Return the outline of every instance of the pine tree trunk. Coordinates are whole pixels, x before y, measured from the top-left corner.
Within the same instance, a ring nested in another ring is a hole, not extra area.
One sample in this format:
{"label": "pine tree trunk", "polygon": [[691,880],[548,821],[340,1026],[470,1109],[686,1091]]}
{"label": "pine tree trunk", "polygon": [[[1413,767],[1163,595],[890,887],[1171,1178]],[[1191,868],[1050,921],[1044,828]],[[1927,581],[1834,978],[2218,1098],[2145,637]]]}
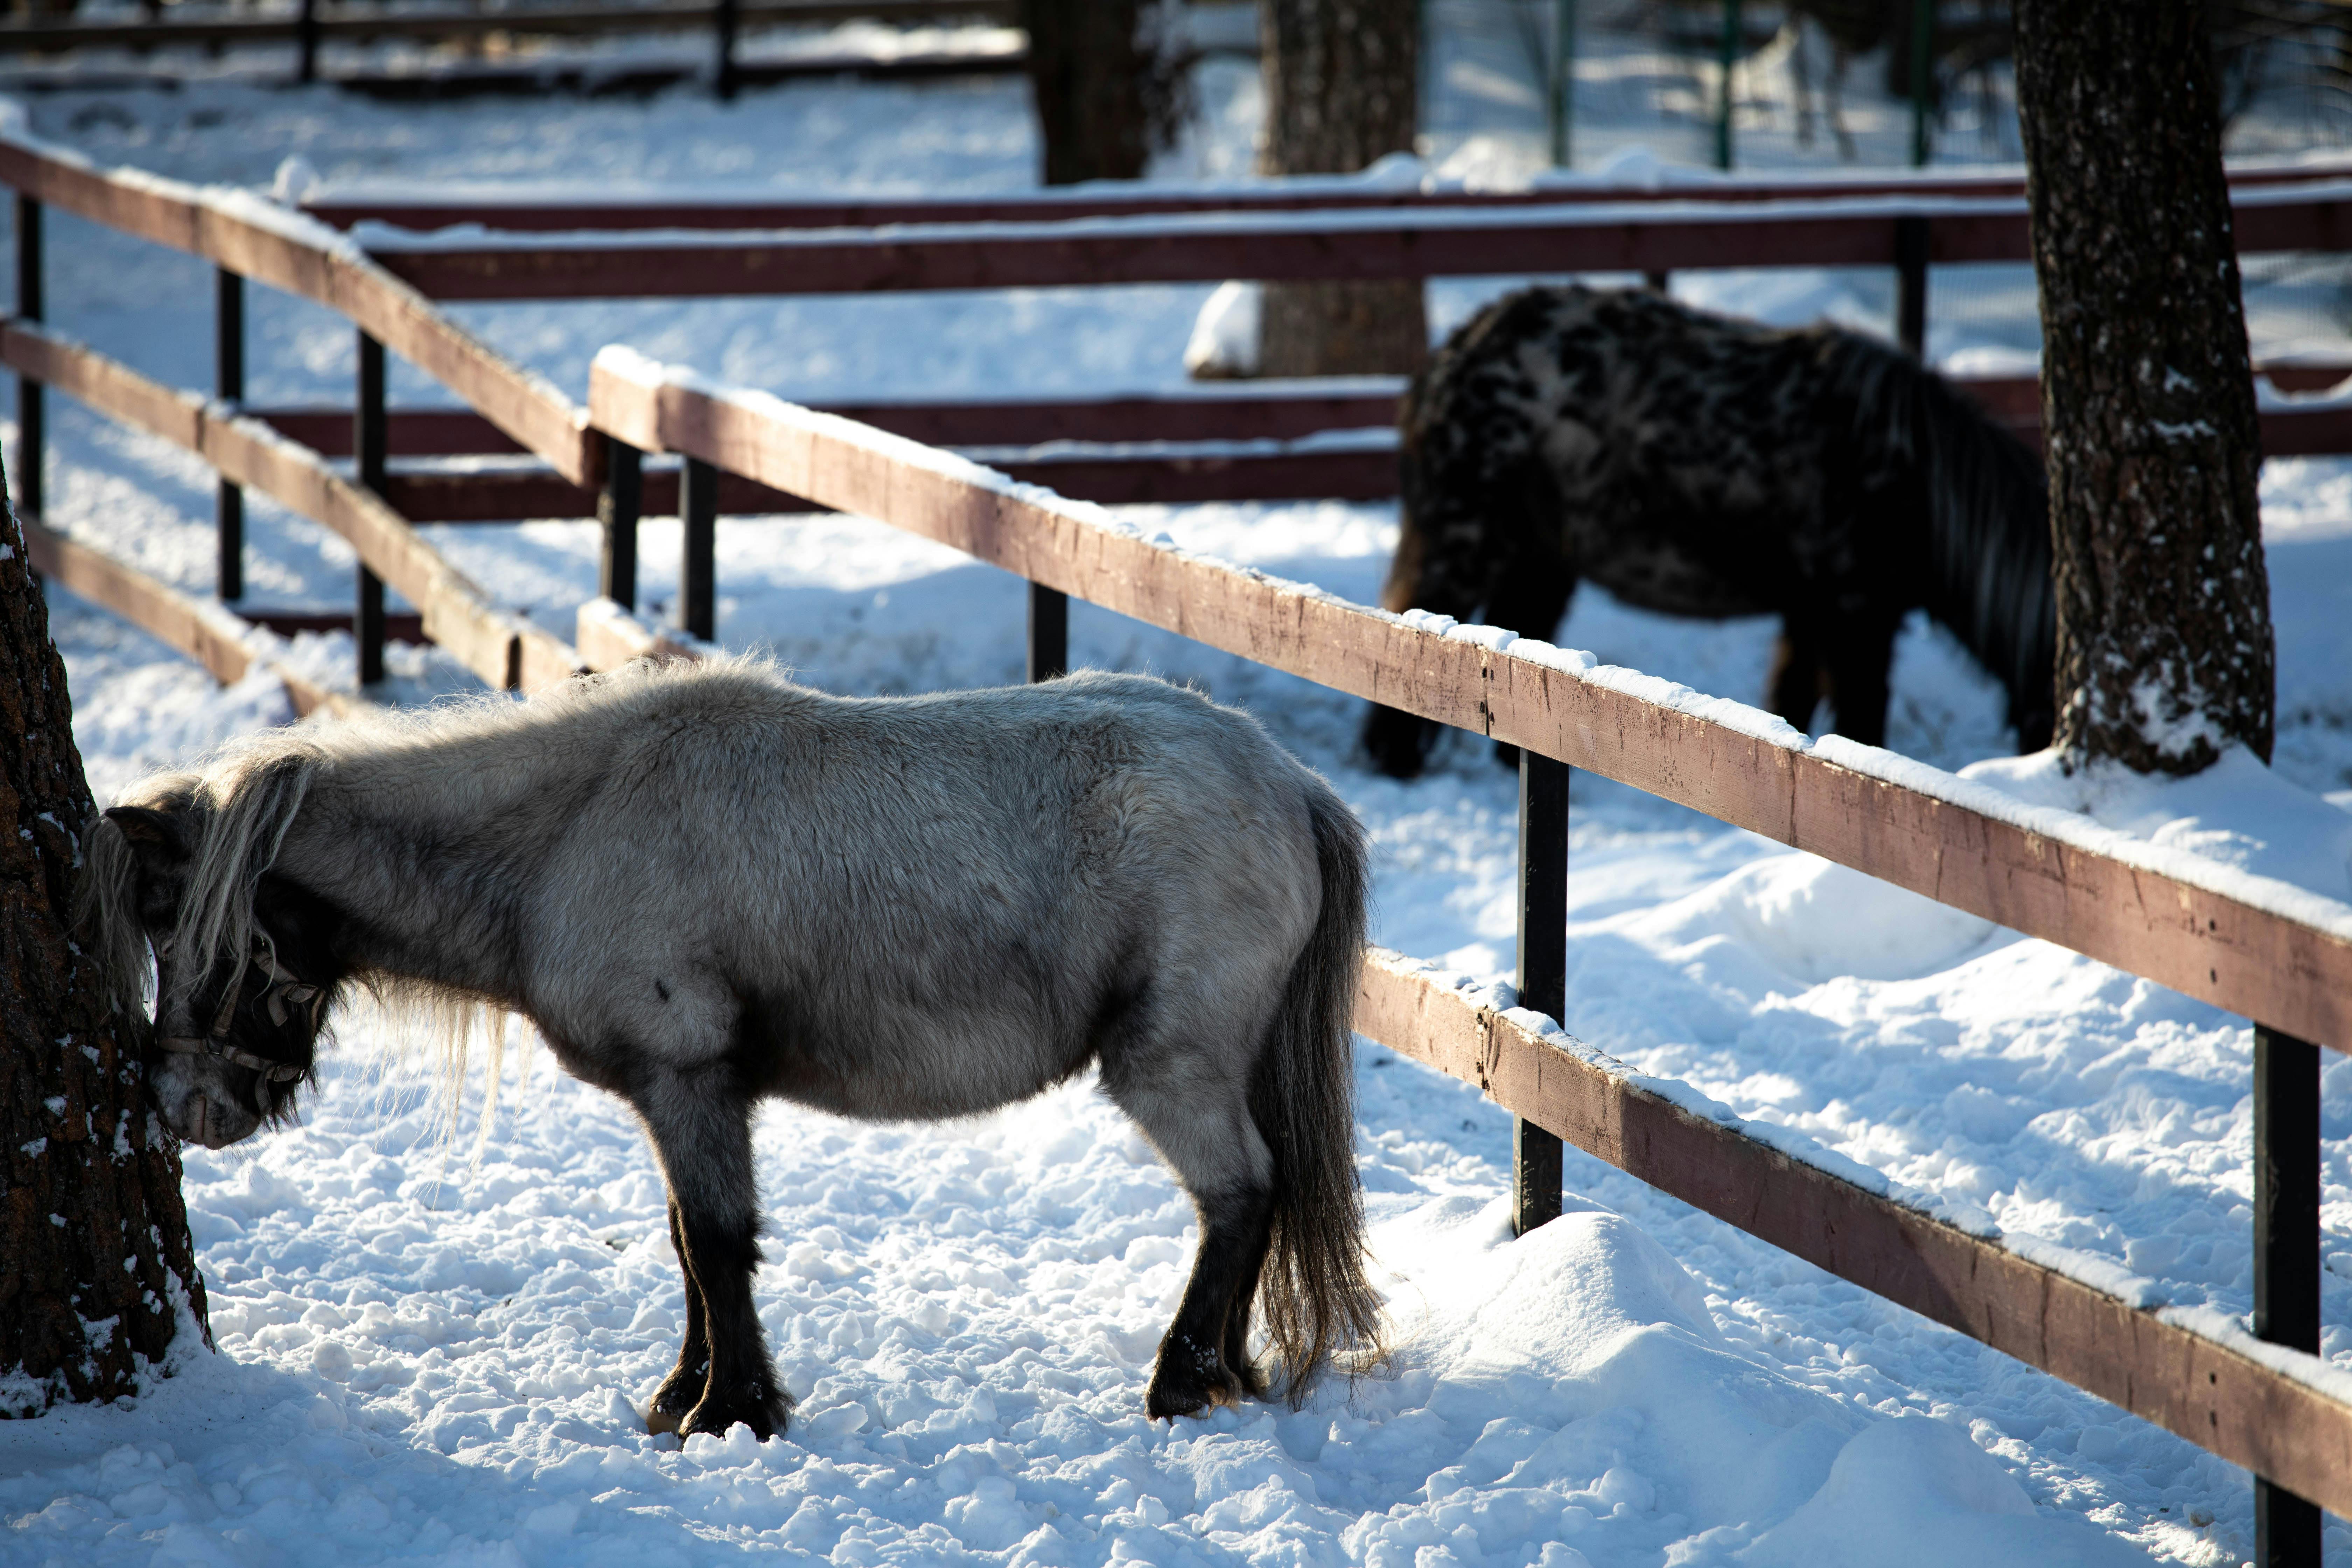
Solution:
{"label": "pine tree trunk", "polygon": [[[1260,171],[1274,175],[1356,173],[1388,153],[1413,151],[1418,116],[1418,5],[1415,0],[1261,0],[1262,58],[1265,86],[1266,123]],[[1428,353],[1423,283],[1409,279],[1368,283],[1269,283],[1262,299],[1260,374],[1268,376],[1409,373],[1418,369]]]}
{"label": "pine tree trunk", "polygon": [[2016,68],[2043,340],[2042,382],[2058,604],[2056,744],[2069,759],[2115,758],[2143,773],[2194,773],[2236,742],[2269,759],[2273,724],[2273,648],[2257,497],[2260,441],[2220,137],[2218,100],[2200,0],[2018,0]]}
{"label": "pine tree trunk", "polygon": [[0,1416],[35,1415],[59,1399],[90,1403],[131,1394],[183,1332],[205,1339],[205,1299],[182,1204],[177,1142],[152,1114],[137,1041],[143,1026],[116,1015],[105,1002],[96,965],[69,941],[70,894],[80,829],[93,811],[73,734],[65,669],[49,636],[47,611],[13,513],[0,506],[0,731],[10,740],[0,754],[0,911],[5,911],[6,948],[0,955]]}
{"label": "pine tree trunk", "polygon": [[1134,179],[1144,174],[1150,149],[1151,129],[1147,79],[1155,63],[1139,37],[1139,0],[1024,0],[1022,15],[1028,39],[1028,65],[1043,147],[1043,181],[1050,185],[1108,178]]}

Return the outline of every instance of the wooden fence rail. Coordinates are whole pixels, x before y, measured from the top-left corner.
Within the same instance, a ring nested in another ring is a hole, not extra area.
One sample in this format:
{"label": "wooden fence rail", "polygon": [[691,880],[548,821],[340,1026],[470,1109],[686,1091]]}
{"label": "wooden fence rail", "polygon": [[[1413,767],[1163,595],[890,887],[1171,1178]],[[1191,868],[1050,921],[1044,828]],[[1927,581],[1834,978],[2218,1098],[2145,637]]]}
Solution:
{"label": "wooden fence rail", "polygon": [[344,5],[320,9],[311,16],[222,16],[201,19],[0,23],[0,53],[25,53],[89,47],[146,49],[192,46],[213,47],[257,43],[340,40],[363,42],[388,37],[449,41],[493,35],[573,37],[710,28],[730,9],[738,26],[805,25],[863,19],[903,23],[972,18],[1010,25],[1017,19],[1013,0],[739,0],[730,6],[709,3],[496,8],[471,11],[407,10],[383,5]]}
{"label": "wooden fence rail", "polygon": [[[1425,188],[1360,177],[1297,177],[1211,187],[1139,187],[1125,181],[984,196],[899,195],[741,198],[606,197],[581,193],[539,195],[505,193],[424,196],[330,193],[302,202],[301,211],[337,228],[370,221],[420,232],[471,224],[507,232],[848,228],[901,225],[1059,222],[1081,218],[1167,216],[1189,213],[1258,214],[1360,209],[1509,208],[1669,202],[1751,204],[1880,197],[2023,199],[2022,173],[1961,174],[1873,171],[1729,177],[1680,170],[1660,183],[1637,184],[1561,177],[1518,191]],[[2229,171],[2233,192],[2352,178],[2352,160],[2336,158],[2288,163],[2239,165]]]}
{"label": "wooden fence rail", "polygon": [[[1360,280],[1602,272],[1661,273],[1693,268],[1923,265],[2026,260],[2031,256],[2022,199],[1886,198],[1792,201],[1743,211],[1698,201],[1631,205],[1183,215],[1037,223],[945,224],[870,231],[794,230],[761,236],[579,237],[555,247],[528,236],[406,239],[378,237],[368,254],[429,297],[451,300],[740,296],[1204,282],[1227,279]],[[2242,252],[2352,249],[2352,182],[2243,190],[2234,199],[2236,235]]]}
{"label": "wooden fence rail", "polygon": [[132,179],[91,168],[69,154],[18,139],[0,137],[0,182],[33,200],[211,261],[226,271],[260,281],[335,310],[466,401],[473,409],[575,483],[594,484],[601,476],[602,446],[588,432],[583,413],[546,381],[512,364],[436,310],[428,300],[387,273],[339,237],[254,198],[240,200],[150,177]]}
{"label": "wooden fence rail", "polygon": [[351,542],[365,565],[419,608],[425,635],[448,649],[486,684],[527,690],[569,677],[579,662],[566,642],[496,607],[478,587],[448,563],[386,501],[338,473],[315,453],[283,439],[259,422],[152,380],[107,357],[19,321],[0,323],[0,361],[124,423],[201,457],[226,479],[257,489]]}

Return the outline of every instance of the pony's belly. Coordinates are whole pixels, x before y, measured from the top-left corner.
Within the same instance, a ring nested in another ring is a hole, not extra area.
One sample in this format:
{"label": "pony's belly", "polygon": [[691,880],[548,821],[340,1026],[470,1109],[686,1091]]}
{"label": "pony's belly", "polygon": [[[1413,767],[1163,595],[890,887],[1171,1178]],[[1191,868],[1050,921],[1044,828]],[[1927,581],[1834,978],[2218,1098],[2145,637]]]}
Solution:
{"label": "pony's belly", "polygon": [[1577,571],[1630,605],[1654,612],[1704,618],[1720,618],[1768,613],[1780,607],[1769,592],[1769,576],[1735,563],[1717,560],[1666,540],[1653,540],[1638,542],[1612,539],[1571,543]]}
{"label": "pony's belly", "polygon": [[1085,1044],[1051,1041],[1043,1026],[1023,1027],[1016,1020],[976,1018],[945,1027],[937,1016],[905,1025],[871,1012],[837,1028],[809,1027],[809,1019],[771,1016],[761,1023],[746,1016],[743,1065],[754,1093],[845,1116],[868,1120],[947,1120],[978,1114],[1028,1098],[1083,1069],[1095,1054]]}

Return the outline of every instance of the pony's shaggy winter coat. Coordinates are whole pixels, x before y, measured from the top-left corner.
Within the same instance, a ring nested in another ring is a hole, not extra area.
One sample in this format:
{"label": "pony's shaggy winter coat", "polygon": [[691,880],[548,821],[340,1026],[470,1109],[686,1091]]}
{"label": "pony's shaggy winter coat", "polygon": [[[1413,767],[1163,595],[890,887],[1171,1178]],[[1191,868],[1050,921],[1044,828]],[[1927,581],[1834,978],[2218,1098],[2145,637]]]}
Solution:
{"label": "pony's shaggy winter coat", "polygon": [[[1827,325],[1786,331],[1696,311],[1653,292],[1546,286],[1491,303],[1454,334],[1412,384],[1401,414],[1402,531],[1382,601],[1391,611],[1417,608],[1550,637],[1580,577],[1640,608],[1699,617],[1778,613],[1785,629],[1769,703],[1801,729],[1826,696],[1843,735],[1882,744],[1893,641],[1906,614],[1921,606],[1952,632],[2005,687],[2022,750],[2045,747],[2053,726],[2055,616],[2046,501],[2039,462],[1955,389],[1896,348]],[[1384,707],[1372,712],[1365,742],[1382,769],[1402,777],[1419,772],[1431,726]]]}
{"label": "pony's shaggy winter coat", "polygon": [[1096,1065],[1104,1089],[1142,1125],[1202,1211],[1201,1254],[1148,1394],[1152,1414],[1171,1416],[1264,1390],[1247,1347],[1254,1300],[1297,1394],[1318,1369],[1376,1336],[1353,1163],[1349,1016],[1364,935],[1365,848],[1345,804],[1244,715],[1155,680],[1090,673],[1030,688],[907,699],[840,700],[798,687],[753,662],[724,661],[591,678],[524,705],[499,700],[263,736],[197,772],[148,780],[91,834],[88,928],[126,995],[141,988],[152,942],[161,973],[157,1034],[179,1045],[153,1074],[166,1118],[184,1135],[225,1144],[288,1110],[289,1093],[231,1057],[309,1068],[317,1027],[273,993],[340,994],[354,983],[437,1007],[506,1009],[531,1019],[568,1071],[625,1098],[641,1115],[666,1175],[690,1314],[679,1366],[654,1401],[656,1427],[780,1429],[789,1409],[751,1309],[757,1223],[749,1131],[753,1102],[772,1096],[851,1116],[944,1119],[995,1108]]}

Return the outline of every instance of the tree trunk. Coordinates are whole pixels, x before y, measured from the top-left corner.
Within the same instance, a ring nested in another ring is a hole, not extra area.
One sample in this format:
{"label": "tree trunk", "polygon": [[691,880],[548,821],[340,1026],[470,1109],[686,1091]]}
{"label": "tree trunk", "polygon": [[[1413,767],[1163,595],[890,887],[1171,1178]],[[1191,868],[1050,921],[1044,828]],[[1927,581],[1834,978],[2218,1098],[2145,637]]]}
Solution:
{"label": "tree trunk", "polygon": [[96,964],[69,941],[69,897],[82,826],[92,819],[92,804],[74,740],[65,668],[49,637],[46,603],[30,572],[24,538],[11,510],[0,505],[0,731],[10,742],[0,752],[0,885],[7,945],[0,956],[0,1418],[37,1415],[56,1401],[100,1402],[134,1394],[183,1333],[205,1341],[205,1297],[182,1205],[177,1143],[151,1111],[138,1043],[145,1026],[110,1007]]}
{"label": "tree trunk", "polygon": [[2258,505],[2259,433],[2220,138],[2217,94],[2199,0],[2018,0],[2016,70],[2042,333],[2042,384],[2057,592],[2057,745],[2070,762],[2112,757],[2142,773],[2195,773],[2235,742],[2269,759],[2274,698],[2273,647]]}
{"label": "tree trunk", "polygon": [[[1413,151],[1418,116],[1418,0],[1261,0],[1262,56],[1267,109],[1260,171],[1272,175],[1356,173],[1388,153]],[[1409,279],[1367,283],[1269,283],[1262,302],[1260,374],[1270,376],[1408,373],[1418,369],[1428,353],[1423,283]]]}
{"label": "tree trunk", "polygon": [[1028,65],[1043,146],[1043,181],[1050,185],[1108,178],[1134,179],[1144,174],[1152,142],[1150,79],[1155,62],[1139,36],[1139,0],[1023,0],[1022,16],[1028,40]]}

